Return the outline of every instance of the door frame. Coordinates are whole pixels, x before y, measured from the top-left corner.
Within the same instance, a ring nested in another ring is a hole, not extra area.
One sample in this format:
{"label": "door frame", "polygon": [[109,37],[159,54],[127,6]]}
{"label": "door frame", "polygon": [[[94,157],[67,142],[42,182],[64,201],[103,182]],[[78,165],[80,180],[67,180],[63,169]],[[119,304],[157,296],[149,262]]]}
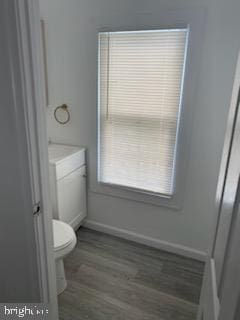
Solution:
{"label": "door frame", "polygon": [[235,320],[239,319],[240,305],[239,306],[240,300],[240,253],[239,251],[240,235],[240,176],[239,174],[239,180],[237,194],[235,204],[233,219],[230,231],[228,243],[228,248],[227,252],[225,256],[224,263],[222,278],[221,306],[219,313],[219,320],[223,320],[228,319]]}
{"label": "door frame", "polygon": [[[240,256],[239,252],[240,234],[240,208],[239,210],[240,194],[239,165],[236,167],[238,171],[235,178],[229,181],[228,177],[230,168],[234,159],[234,163],[239,163],[238,145],[240,141],[240,112],[239,108],[240,102],[240,54],[239,52],[236,68],[230,106],[227,123],[221,163],[216,194],[216,206],[215,219],[212,230],[212,240],[209,247],[202,288],[197,320],[202,320],[204,315],[207,314],[211,320],[214,319],[222,320],[229,319],[233,320],[238,319],[236,315],[240,313]],[[221,224],[223,224],[226,232],[226,244],[219,246],[216,254],[216,246],[218,238],[218,232],[223,230]],[[230,221],[222,220],[222,211],[227,209],[225,215]],[[229,198],[229,182],[234,190],[230,190],[231,196]],[[225,194],[228,189],[227,197]]]}
{"label": "door frame", "polygon": [[[34,215],[34,229],[37,252],[39,275],[40,292],[41,302],[49,305],[52,320],[58,320],[58,311],[55,264],[53,245],[52,214],[51,209],[48,165],[48,160],[46,114],[46,100],[44,86],[44,72],[42,42],[39,4],[39,0],[12,0],[11,5],[15,13],[16,33],[14,36],[17,40],[13,50],[19,65],[20,75],[12,66],[12,75],[14,84],[21,93],[21,103],[24,107],[25,125],[28,143],[28,157],[30,165],[31,183],[33,210],[35,204],[39,203],[40,207],[39,213]],[[5,0],[6,12],[7,16],[9,12],[8,5],[9,0]]]}

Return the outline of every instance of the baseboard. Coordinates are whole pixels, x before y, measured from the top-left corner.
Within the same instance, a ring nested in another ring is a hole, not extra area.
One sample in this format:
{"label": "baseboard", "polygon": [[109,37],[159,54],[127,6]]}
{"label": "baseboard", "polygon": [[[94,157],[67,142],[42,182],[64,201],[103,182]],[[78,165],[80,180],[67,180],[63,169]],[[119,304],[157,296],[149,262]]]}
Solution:
{"label": "baseboard", "polygon": [[184,256],[190,258],[205,262],[206,258],[206,253],[201,251],[196,250],[188,247],[172,243],[154,238],[146,236],[133,232],[104,224],[89,220],[85,220],[83,225],[88,228],[91,229],[109,234],[125,239],[133,241],[159,249],[176,254]]}

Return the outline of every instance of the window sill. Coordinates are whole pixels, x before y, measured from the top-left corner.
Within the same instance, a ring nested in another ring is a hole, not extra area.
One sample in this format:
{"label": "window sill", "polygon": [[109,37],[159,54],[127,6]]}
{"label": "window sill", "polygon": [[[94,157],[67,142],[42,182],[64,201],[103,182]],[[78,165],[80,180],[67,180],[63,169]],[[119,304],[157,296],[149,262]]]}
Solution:
{"label": "window sill", "polygon": [[152,205],[162,207],[166,207],[175,210],[181,210],[182,206],[182,198],[176,195],[170,196],[152,193],[150,192],[138,190],[122,186],[107,184],[108,183],[97,182],[93,188],[90,188],[90,192],[100,194],[107,196],[116,197],[121,199],[144,203],[144,204],[148,205]]}

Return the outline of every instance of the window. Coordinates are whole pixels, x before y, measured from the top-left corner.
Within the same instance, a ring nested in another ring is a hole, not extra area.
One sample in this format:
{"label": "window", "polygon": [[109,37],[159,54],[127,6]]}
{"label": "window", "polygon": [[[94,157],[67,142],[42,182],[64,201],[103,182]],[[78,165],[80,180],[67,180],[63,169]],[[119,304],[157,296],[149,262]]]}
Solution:
{"label": "window", "polygon": [[174,182],[176,159],[177,141],[181,102],[188,32],[187,28],[171,29],[123,32],[107,32],[99,33],[99,134],[98,157],[98,182],[128,188],[139,191],[171,197],[174,192]]}

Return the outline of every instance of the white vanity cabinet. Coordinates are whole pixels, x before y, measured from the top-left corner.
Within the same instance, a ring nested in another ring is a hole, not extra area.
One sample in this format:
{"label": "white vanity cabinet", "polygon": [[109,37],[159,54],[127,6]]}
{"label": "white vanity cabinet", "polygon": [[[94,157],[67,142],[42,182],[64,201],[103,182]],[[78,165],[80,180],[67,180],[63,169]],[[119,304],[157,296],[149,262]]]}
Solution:
{"label": "white vanity cabinet", "polygon": [[51,197],[53,216],[54,219],[58,219],[71,225],[76,230],[81,224],[87,214],[86,201],[86,173],[85,150],[86,149],[74,146],[56,144],[49,144],[48,150],[49,152],[49,160],[50,182]]}

